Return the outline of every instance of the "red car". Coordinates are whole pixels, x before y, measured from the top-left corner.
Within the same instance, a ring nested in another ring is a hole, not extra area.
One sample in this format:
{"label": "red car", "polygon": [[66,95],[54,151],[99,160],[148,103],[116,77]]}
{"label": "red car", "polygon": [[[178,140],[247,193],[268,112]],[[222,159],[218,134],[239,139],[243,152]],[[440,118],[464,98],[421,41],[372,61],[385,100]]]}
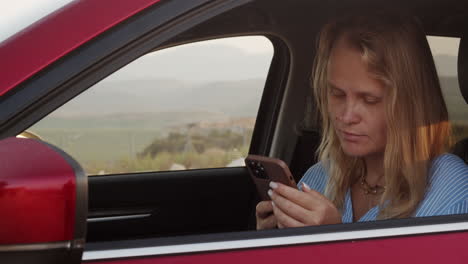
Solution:
{"label": "red car", "polygon": [[[420,18],[429,37],[456,134],[458,153],[467,162],[468,112],[468,26],[468,5],[462,1],[338,1],[299,0],[287,1],[248,0],[75,0],[0,43],[0,155],[0,263],[103,263],[136,264],[159,263],[301,263],[305,262],[330,263],[346,262],[367,263],[468,263],[468,215],[455,215],[261,231],[255,231],[255,209],[258,199],[254,186],[242,161],[247,153],[276,157],[286,161],[297,180],[315,161],[311,157],[319,138],[310,92],[309,80],[317,34],[326,19],[338,11],[369,8],[408,10]],[[16,137],[22,133],[27,139]]]}

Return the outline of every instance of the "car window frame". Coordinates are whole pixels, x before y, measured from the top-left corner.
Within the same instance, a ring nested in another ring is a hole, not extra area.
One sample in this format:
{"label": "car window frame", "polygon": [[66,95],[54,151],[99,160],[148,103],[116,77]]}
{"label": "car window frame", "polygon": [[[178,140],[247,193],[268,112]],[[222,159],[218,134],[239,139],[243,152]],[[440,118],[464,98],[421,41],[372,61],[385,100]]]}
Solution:
{"label": "car window frame", "polygon": [[[144,54],[136,59],[135,61],[148,55],[152,56],[159,51],[165,51],[166,49],[179,48],[183,49],[185,45],[197,44],[207,41],[213,41],[222,40],[239,37],[243,38],[252,37],[260,37],[265,39],[271,46],[271,52],[264,55],[270,59],[266,69],[266,75],[261,77],[262,83],[260,101],[257,101],[259,110],[261,107],[261,98],[269,98],[268,95],[263,96],[268,77],[270,76],[269,72],[275,56],[275,48],[272,43],[271,39],[276,40],[277,44],[282,42],[272,36],[258,35],[237,35],[235,36],[214,36],[213,38],[200,40],[196,39],[193,39],[188,42],[185,41],[181,43],[173,43],[163,46]],[[94,174],[87,174],[92,177],[99,176],[125,175],[136,174],[151,173],[164,172],[164,170],[138,170],[134,171],[129,171],[116,173]],[[265,108],[271,105],[269,100],[266,100],[261,110],[256,112],[254,117],[256,120],[259,113],[268,113],[260,116],[265,119],[265,116],[270,116],[271,110],[265,110]],[[200,169],[212,169],[227,168],[228,166],[221,166],[217,167],[204,167],[183,169],[182,171]],[[85,92],[95,89],[100,89],[94,85],[81,92]],[[35,131],[33,127],[43,120],[40,120],[25,131],[32,132],[29,130]],[[258,148],[258,144],[249,144],[249,152],[251,152],[253,146]],[[77,97],[74,97],[62,105],[61,107],[66,106],[66,104],[73,101]],[[264,128],[263,122],[261,125],[257,126],[257,130]],[[283,65],[286,60],[282,59],[278,64]],[[101,80],[104,81],[113,75],[111,74]],[[55,110],[60,110],[60,107],[49,113],[53,114]],[[124,65],[120,70],[129,65]],[[273,107],[273,109],[279,109],[279,107]],[[272,129],[266,129],[267,133]],[[74,153],[70,151],[70,154],[74,156]],[[276,61],[278,61],[278,54],[276,57]],[[258,138],[265,138],[263,135]],[[267,89],[270,91],[274,89]],[[44,119],[48,117],[47,115]],[[276,50],[278,50],[277,46]]]}

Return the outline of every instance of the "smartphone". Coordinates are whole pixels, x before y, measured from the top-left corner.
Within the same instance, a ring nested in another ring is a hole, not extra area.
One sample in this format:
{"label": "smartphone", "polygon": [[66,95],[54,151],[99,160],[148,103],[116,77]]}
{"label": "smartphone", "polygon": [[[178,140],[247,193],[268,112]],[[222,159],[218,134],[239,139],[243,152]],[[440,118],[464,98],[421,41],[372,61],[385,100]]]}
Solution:
{"label": "smartphone", "polygon": [[248,155],[245,160],[245,163],[250,175],[256,186],[259,195],[262,200],[271,200],[267,193],[270,188],[269,185],[270,181],[279,182],[294,188],[297,188],[295,181],[286,163],[279,159],[256,155]]}

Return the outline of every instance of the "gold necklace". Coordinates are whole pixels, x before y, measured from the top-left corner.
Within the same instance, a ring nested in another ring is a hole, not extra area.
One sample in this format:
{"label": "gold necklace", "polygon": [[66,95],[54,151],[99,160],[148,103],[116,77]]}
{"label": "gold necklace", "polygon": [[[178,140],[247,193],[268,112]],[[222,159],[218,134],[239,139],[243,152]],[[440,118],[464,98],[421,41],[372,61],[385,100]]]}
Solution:
{"label": "gold necklace", "polygon": [[374,186],[370,186],[366,180],[363,173],[360,179],[360,187],[364,192],[367,195],[377,195],[382,194],[385,190],[385,186],[376,185]]}

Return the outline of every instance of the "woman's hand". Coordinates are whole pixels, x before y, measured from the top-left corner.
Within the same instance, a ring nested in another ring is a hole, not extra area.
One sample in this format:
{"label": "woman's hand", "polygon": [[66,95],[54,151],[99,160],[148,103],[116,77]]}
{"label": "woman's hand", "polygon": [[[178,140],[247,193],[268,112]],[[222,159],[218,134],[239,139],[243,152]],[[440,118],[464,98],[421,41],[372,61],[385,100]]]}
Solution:
{"label": "woman's hand", "polygon": [[268,229],[272,229],[277,227],[276,217],[273,213],[273,207],[271,201],[263,201],[259,203],[258,203],[256,207],[256,228],[257,230]]}
{"label": "woman's hand", "polygon": [[[316,191],[311,189],[304,183],[302,187],[302,191],[289,187],[280,183],[272,182],[270,184],[271,189],[268,193],[272,200],[271,202],[277,226],[280,228],[289,227],[298,227],[315,225],[334,224],[341,223],[341,215],[333,203],[324,196]],[[258,214],[258,206],[257,207],[257,216]],[[266,205],[262,205],[262,207],[266,207]]]}

